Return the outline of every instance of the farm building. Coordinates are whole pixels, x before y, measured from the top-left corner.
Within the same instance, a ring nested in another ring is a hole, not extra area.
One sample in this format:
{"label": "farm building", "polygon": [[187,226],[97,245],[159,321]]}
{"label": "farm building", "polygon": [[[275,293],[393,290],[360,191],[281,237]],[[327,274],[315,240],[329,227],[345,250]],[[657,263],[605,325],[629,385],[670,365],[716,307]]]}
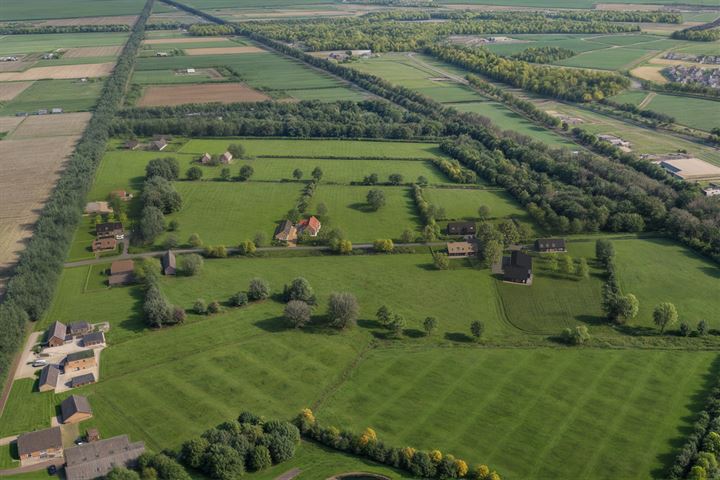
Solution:
{"label": "farm building", "polygon": [[212,157],[209,153],[205,152],[200,158],[200,160],[199,160],[201,164],[211,164],[212,162]]}
{"label": "farm building", "polygon": [[606,134],[601,134],[596,137],[600,140],[605,141],[617,147],[629,149],[631,143],[620,138],[614,135]]}
{"label": "farm building", "polygon": [[464,222],[449,222],[447,226],[447,235],[474,235],[476,232],[476,226],[475,222],[466,221]]}
{"label": "farm building", "polygon": [[162,267],[162,271],[164,275],[176,275],[176,258],[174,253],[170,249],[162,256],[161,261]]}
{"label": "farm building", "polygon": [[96,239],[92,243],[92,251],[95,253],[100,253],[104,252],[113,251],[117,249],[117,240],[111,236],[107,238]]}
{"label": "farm building", "polygon": [[90,428],[88,429],[87,429],[85,437],[87,442],[95,442],[100,440],[100,434],[97,428]]}
{"label": "farm building", "polygon": [[87,397],[76,395],[71,395],[71,396],[62,401],[61,404],[62,423],[65,424],[77,423],[92,417],[93,413],[88,400]]}
{"label": "farm building", "polygon": [[112,213],[112,209],[108,203],[104,201],[99,201],[95,202],[88,202],[85,207],[85,214],[107,214]]}
{"label": "farm building", "polygon": [[564,239],[548,238],[542,239],[536,239],[535,243],[535,247],[536,251],[543,253],[552,252],[567,252],[566,243]]}
{"label": "farm building", "polygon": [[151,150],[160,151],[164,150],[167,147],[168,143],[163,139],[159,139],[161,140],[155,140],[150,143],[150,148]]}
{"label": "farm building", "polygon": [[63,113],[63,109],[58,107],[56,107],[51,109],[51,114],[59,114]]}
{"label": "farm building", "polygon": [[94,383],[96,381],[95,377],[92,373],[88,373],[72,378],[70,382],[70,388],[77,388]]}
{"label": "farm building", "polygon": [[89,348],[105,344],[105,337],[103,332],[93,332],[85,335],[82,340],[84,347]]}
{"label": "farm building", "polygon": [[277,240],[285,242],[292,242],[297,240],[298,233],[297,229],[293,223],[288,220],[283,220],[280,224],[276,230],[274,237]]}
{"label": "farm building", "polygon": [[196,73],[196,69],[194,68],[187,68],[185,71],[185,73],[190,74],[192,74]]}
{"label": "farm building", "polygon": [[64,452],[66,461],[65,474],[67,480],[89,480],[104,476],[116,466],[129,468],[136,467],[138,458],[145,452],[145,446],[143,442],[130,443],[127,434],[106,439],[95,441],[70,448]]}
{"label": "farm building", "polygon": [[230,152],[226,151],[219,158],[219,162],[226,165],[232,163],[233,157],[233,156]]}
{"label": "farm building", "polygon": [[720,184],[712,183],[710,183],[707,187],[703,189],[703,192],[705,196],[716,196],[720,195]]}
{"label": "farm building", "polygon": [[103,238],[113,237],[124,234],[123,224],[120,222],[108,222],[104,223],[96,224],[96,235],[98,239]]}
{"label": "farm building", "polygon": [[447,242],[447,251],[449,257],[458,258],[471,256],[477,254],[477,242],[472,242],[465,241],[461,242]]}
{"label": "farm building", "polygon": [[79,322],[75,322],[68,324],[67,328],[70,335],[76,337],[84,335],[92,331],[92,325],[85,321],[81,321]]}
{"label": "farm building", "polygon": [[65,371],[76,371],[93,367],[97,365],[94,351],[88,349],[68,354],[65,360]]}
{"label": "farm building", "polygon": [[301,234],[307,234],[312,237],[316,237],[321,229],[321,222],[314,216],[312,216],[308,219],[304,219],[299,222],[296,226],[296,230]]}
{"label": "farm building", "polygon": [[140,144],[137,140],[129,140],[125,142],[124,147],[126,149],[130,150],[134,150],[138,148]]}
{"label": "farm building", "polygon": [[63,323],[55,321],[48,329],[46,335],[46,341],[49,347],[55,347],[63,345],[65,343],[65,339],[67,335],[67,327]]}
{"label": "farm building", "polygon": [[63,454],[62,437],[60,426],[32,432],[20,435],[17,440],[17,448],[20,461],[33,458],[36,459],[44,459],[61,458]]}
{"label": "farm building", "polygon": [[132,283],[134,280],[134,262],[131,260],[119,260],[111,263],[110,276],[108,281],[109,285],[120,285]]}
{"label": "farm building", "polygon": [[113,197],[119,198],[120,200],[125,202],[130,201],[133,197],[133,195],[124,190],[115,190],[111,192],[110,196]]}
{"label": "farm building", "polygon": [[40,392],[52,391],[57,387],[58,379],[60,374],[60,370],[56,366],[52,365],[47,365],[42,369],[41,373],[38,386]]}
{"label": "farm building", "polygon": [[699,181],[720,180],[720,168],[714,165],[697,158],[678,158],[674,159],[665,159],[659,162],[660,166],[673,176],[680,179],[688,181]]}
{"label": "farm building", "polygon": [[510,257],[503,257],[503,280],[507,282],[525,284],[530,285],[532,282],[532,257],[518,250],[512,252]]}

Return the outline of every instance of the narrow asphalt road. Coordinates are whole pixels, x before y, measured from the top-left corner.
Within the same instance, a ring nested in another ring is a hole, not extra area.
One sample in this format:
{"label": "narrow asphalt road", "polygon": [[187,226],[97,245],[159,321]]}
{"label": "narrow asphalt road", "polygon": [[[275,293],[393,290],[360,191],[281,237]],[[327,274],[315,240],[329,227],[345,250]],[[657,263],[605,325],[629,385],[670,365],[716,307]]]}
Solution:
{"label": "narrow asphalt road", "polygon": [[[133,259],[149,258],[162,256],[166,251],[156,251],[105,257],[69,262],[67,262],[63,265],[67,268],[100,264],[112,262],[116,260]],[[261,247],[257,248],[257,252],[289,251],[327,251],[331,248],[327,246],[302,246],[286,247],[281,246],[273,247]],[[425,246],[429,247],[445,245],[448,242],[432,242],[426,243],[417,242],[413,243],[407,243],[395,244],[395,248],[402,247],[420,247]],[[174,254],[202,253],[204,250],[201,248],[187,248],[183,249],[173,249]],[[373,249],[373,243],[365,243],[361,244],[353,244],[353,249],[368,250]],[[239,248],[228,248],[228,254],[239,253]]]}

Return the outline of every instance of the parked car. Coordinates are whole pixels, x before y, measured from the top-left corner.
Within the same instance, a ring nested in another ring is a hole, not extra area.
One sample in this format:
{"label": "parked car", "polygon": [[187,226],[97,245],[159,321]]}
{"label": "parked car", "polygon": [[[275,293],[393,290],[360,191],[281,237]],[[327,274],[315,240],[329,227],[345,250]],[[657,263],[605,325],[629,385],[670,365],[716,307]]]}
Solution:
{"label": "parked car", "polygon": [[51,475],[55,475],[57,472],[57,467],[54,465],[50,465],[47,470],[48,474]]}
{"label": "parked car", "polygon": [[42,367],[48,364],[46,360],[38,359],[39,360],[35,360],[32,364],[33,367]]}
{"label": "parked car", "polygon": [[115,236],[116,240],[123,240],[125,238],[124,234],[120,234]]}

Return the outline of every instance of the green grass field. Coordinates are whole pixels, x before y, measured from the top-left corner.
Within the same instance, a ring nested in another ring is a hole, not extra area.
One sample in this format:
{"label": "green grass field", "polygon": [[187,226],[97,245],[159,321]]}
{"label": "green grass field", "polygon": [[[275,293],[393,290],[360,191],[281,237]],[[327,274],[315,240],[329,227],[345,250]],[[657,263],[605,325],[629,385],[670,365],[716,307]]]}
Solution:
{"label": "green grass field", "polygon": [[[4,36],[0,45],[0,55],[24,54],[38,52],[49,52],[58,48],[91,47],[123,45],[129,36],[128,32],[106,32],[90,33],[54,34],[36,34]],[[112,1],[131,1],[129,0],[105,0],[106,4]],[[88,0],[80,0],[76,3],[84,2]],[[5,3],[2,10],[6,10]],[[0,19],[2,19],[2,13],[0,13]]]}
{"label": "green grass field", "polygon": [[[398,239],[405,229],[418,230],[421,224],[409,188],[396,187],[342,186],[321,184],[313,198],[314,202],[311,210],[319,203],[323,202],[327,206],[329,220],[326,227],[340,228],[348,238],[355,243],[373,242],[375,239],[386,238]],[[371,188],[377,188],[384,192],[387,204],[377,211],[372,211],[366,201],[366,195]]]}
{"label": "green grass field", "polygon": [[628,478],[662,478],[702,403],[703,393],[717,373],[717,366],[710,366],[717,357],[715,352],[626,351],[554,349],[470,349],[441,350],[404,349],[384,349],[371,353],[315,414],[324,423],[359,430],[371,425],[386,443],[440,449],[471,461],[485,463],[498,470],[504,479],[541,478],[607,479]]}
{"label": "green grass field", "polygon": [[18,112],[29,112],[41,109],[48,109],[58,107],[62,108],[67,112],[85,111],[93,109],[102,89],[103,81],[90,81],[83,83],[73,80],[38,80],[12,100],[0,105],[0,115],[12,115]]}
{"label": "green grass field", "polygon": [[[691,127],[708,131],[715,127],[720,126],[720,102],[689,97],[653,93],[650,101],[644,106],[645,110],[655,111],[673,116],[677,122]],[[627,92],[612,98],[617,101],[631,103],[638,105],[644,100],[649,92]]]}
{"label": "green grass field", "polygon": [[576,67],[610,70],[626,70],[645,59],[653,56],[659,51],[651,51],[635,48],[621,48],[610,48],[586,52],[564,60],[556,62],[558,65]]}
{"label": "green grass field", "polygon": [[523,217],[527,214],[505,191],[497,190],[463,189],[433,188],[427,188],[423,190],[423,195],[428,202],[444,208],[448,219],[479,219],[478,210],[481,205],[489,206],[491,218]]}

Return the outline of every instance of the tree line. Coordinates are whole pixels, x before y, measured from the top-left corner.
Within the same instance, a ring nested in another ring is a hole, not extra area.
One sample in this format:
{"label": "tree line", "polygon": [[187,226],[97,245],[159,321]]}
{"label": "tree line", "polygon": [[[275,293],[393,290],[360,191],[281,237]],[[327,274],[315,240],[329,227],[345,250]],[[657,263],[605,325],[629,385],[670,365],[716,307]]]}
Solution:
{"label": "tree line", "polygon": [[120,104],[133,67],[135,57],[143,37],[145,23],[151,12],[153,0],[148,0],[133,29],[112,73],[106,81],[92,117],[63,173],[49,197],[35,225],[31,239],[20,257],[13,276],[8,281],[5,301],[0,307],[0,357],[0,377],[6,374],[12,357],[19,347],[23,337],[27,320],[38,320],[50,304],[71,241],[80,221],[86,198],[97,166],[105,150],[111,121]]}
{"label": "tree line", "polygon": [[552,46],[546,46],[542,47],[530,47],[509,56],[510,59],[533,63],[548,63],[573,57],[577,53],[572,50],[564,48]]}
{"label": "tree line", "polygon": [[429,20],[497,20],[530,19],[535,20],[540,18],[549,19],[560,19],[591,22],[676,23],[683,23],[682,15],[678,13],[659,11],[626,11],[598,10],[594,11],[564,10],[559,10],[531,12],[503,12],[460,10],[441,10],[423,11],[396,10],[366,13],[363,18],[374,20],[424,21]]}
{"label": "tree line", "polygon": [[715,41],[720,39],[720,17],[710,22],[704,24],[691,27],[673,32],[670,38],[681,40],[709,42]]}
{"label": "tree line", "polygon": [[502,57],[482,48],[472,48],[444,45],[434,45],[426,48],[424,52],[452,64],[528,91],[566,100],[588,102],[614,95],[631,85],[628,79],[615,73],[601,72],[582,69],[559,68],[532,64],[527,62]]}
{"label": "tree line", "polygon": [[93,25],[59,25],[55,26],[51,25],[40,26],[21,24],[7,24],[0,26],[0,35],[44,34],[88,33],[99,32],[127,32],[131,30],[130,26],[125,24]]}

